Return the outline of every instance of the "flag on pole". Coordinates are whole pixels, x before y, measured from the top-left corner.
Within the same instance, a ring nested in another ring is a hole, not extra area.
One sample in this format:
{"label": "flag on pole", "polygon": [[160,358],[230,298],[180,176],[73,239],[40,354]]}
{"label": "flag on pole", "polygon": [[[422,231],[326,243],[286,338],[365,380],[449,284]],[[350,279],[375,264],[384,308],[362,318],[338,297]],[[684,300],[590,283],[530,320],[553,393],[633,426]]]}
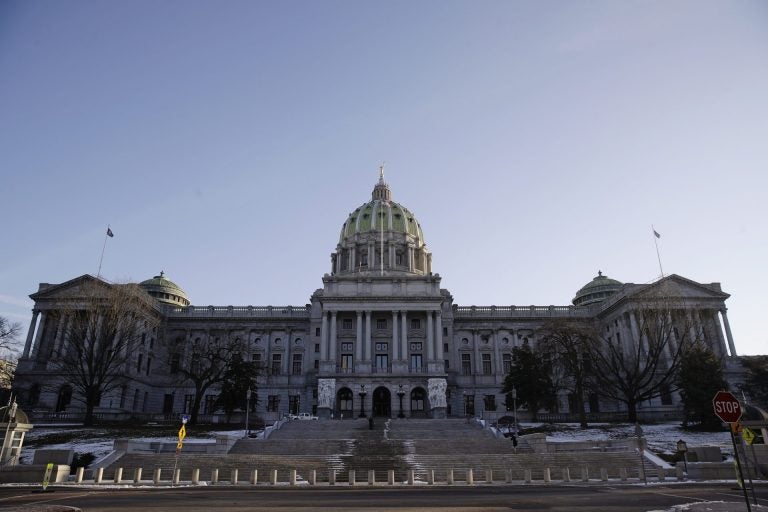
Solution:
{"label": "flag on pole", "polygon": [[114,235],[110,227],[108,227],[107,232],[107,236],[112,237],[114,237]]}
{"label": "flag on pole", "polygon": [[656,238],[660,239],[661,237],[661,236],[654,228],[653,230],[653,234],[654,234]]}

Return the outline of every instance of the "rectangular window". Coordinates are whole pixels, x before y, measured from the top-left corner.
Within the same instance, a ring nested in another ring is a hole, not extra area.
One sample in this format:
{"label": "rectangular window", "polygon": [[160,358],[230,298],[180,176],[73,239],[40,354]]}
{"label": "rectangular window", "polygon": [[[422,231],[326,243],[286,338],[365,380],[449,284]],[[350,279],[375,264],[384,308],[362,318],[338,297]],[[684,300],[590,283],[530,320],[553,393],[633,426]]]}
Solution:
{"label": "rectangular window", "polygon": [[508,374],[511,372],[512,364],[512,358],[511,354],[507,353],[506,353],[502,355],[503,361],[503,368],[504,374]]}
{"label": "rectangular window", "polygon": [[142,369],[143,355],[144,354],[139,354],[137,359],[137,363],[136,372],[139,373],[140,373]]}
{"label": "rectangular window", "polygon": [[450,368],[449,360],[445,359],[444,362],[444,366],[445,370],[451,369]]}
{"label": "rectangular window", "polygon": [[346,318],[342,320],[342,329],[349,330],[353,329],[353,320],[351,319]]}
{"label": "rectangular window", "polygon": [[315,336],[320,336],[321,334],[321,328],[317,327],[316,330]]}
{"label": "rectangular window", "polygon": [[420,319],[411,319],[411,329],[419,329],[421,328]]}
{"label": "rectangular window", "polygon": [[281,372],[282,354],[273,354],[272,356],[271,375],[279,375],[283,372]]}
{"label": "rectangular window", "polygon": [[411,354],[410,358],[411,372],[416,373],[420,373],[422,369],[422,354]]}
{"label": "rectangular window", "polygon": [[216,403],[217,395],[206,395],[204,401],[204,414],[209,415],[214,414],[217,408],[215,403]]}
{"label": "rectangular window", "polygon": [[448,336],[448,329],[447,327],[443,327],[443,336]]}
{"label": "rectangular window", "polygon": [[482,362],[483,374],[486,375],[491,375],[492,373],[491,354],[485,353],[483,354],[482,355]]}
{"label": "rectangular window", "polygon": [[[186,414],[191,413],[192,408],[194,403],[194,395],[190,394],[186,394],[184,398],[184,405],[183,412]],[[138,389],[134,398],[135,402],[137,399]]]}
{"label": "rectangular window", "polygon": [[617,344],[620,344],[621,342],[621,338],[620,333],[617,332],[616,335],[616,340]]}
{"label": "rectangular window", "polygon": [[414,342],[410,343],[410,350],[413,351],[421,351],[422,349],[422,343],[418,342]]}
{"label": "rectangular window", "polygon": [[462,374],[466,376],[467,375],[471,375],[472,373],[471,358],[471,354],[464,353],[461,355],[462,367]]}
{"label": "rectangular window", "polygon": [[300,413],[300,395],[289,395],[289,413],[294,415]]}
{"label": "rectangular window", "polygon": [[388,343],[384,343],[378,342],[380,343],[376,343],[375,346],[376,351],[385,352],[389,351],[388,350]]}
{"label": "rectangular window", "polygon": [[315,344],[315,350],[314,348],[315,353],[320,353],[320,344]]}
{"label": "rectangular window", "polygon": [[260,353],[254,353],[252,356],[252,361],[256,364],[257,368],[261,368],[262,360],[262,354]]}
{"label": "rectangular window", "polygon": [[267,411],[270,412],[277,412],[279,408],[279,405],[280,399],[279,395],[269,395],[268,398],[267,407]]}
{"label": "rectangular window", "polygon": [[302,358],[302,354],[293,354],[293,360],[292,373],[295,375],[300,375],[302,372]]}
{"label": "rectangular window", "polygon": [[351,354],[342,354],[341,357],[341,370],[347,372],[352,370],[353,366],[353,355]]}
{"label": "rectangular window", "polygon": [[341,343],[341,350],[346,351],[352,351],[353,349],[353,343],[351,342],[343,342],[345,343]]}
{"label": "rectangular window", "polygon": [[387,319],[377,319],[376,324],[376,329],[382,330],[387,329]]}
{"label": "rectangular window", "polygon": [[319,369],[319,363],[320,361],[316,359],[315,361],[314,359],[314,369],[317,370]]}
{"label": "rectangular window", "polygon": [[486,411],[496,411],[496,404],[495,395],[485,395],[484,398],[484,407]]}
{"label": "rectangular window", "polygon": [[386,371],[388,368],[388,354],[376,354],[375,359],[376,369],[380,371]]}
{"label": "rectangular window", "polygon": [[147,358],[146,371],[146,375],[149,376],[151,371],[151,368],[152,358],[150,357]]}
{"label": "rectangular window", "polygon": [[449,351],[449,347],[447,343],[444,343],[443,347],[444,353],[448,353]]}

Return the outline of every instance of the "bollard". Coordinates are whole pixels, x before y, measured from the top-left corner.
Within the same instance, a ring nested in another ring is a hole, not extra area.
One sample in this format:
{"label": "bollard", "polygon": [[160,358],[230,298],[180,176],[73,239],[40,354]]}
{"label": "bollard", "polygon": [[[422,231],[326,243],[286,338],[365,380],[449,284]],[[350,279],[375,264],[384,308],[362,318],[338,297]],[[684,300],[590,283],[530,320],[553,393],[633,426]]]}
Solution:
{"label": "bollard", "polygon": [[474,481],[473,470],[472,468],[468,468],[466,472],[466,481],[467,485],[474,485]]}
{"label": "bollard", "polygon": [[296,484],[296,476],[297,472],[296,469],[291,469],[289,475],[289,483],[291,486],[295,486]]}
{"label": "bollard", "polygon": [[370,485],[374,485],[375,483],[375,470],[369,470],[368,473],[368,484]]}
{"label": "bollard", "polygon": [[682,466],[678,464],[675,469],[676,471],[676,476],[678,481],[680,481],[684,480],[684,473],[683,466]]}
{"label": "bollard", "polygon": [[604,481],[608,481],[608,473],[607,468],[600,468],[600,472],[601,480]]}
{"label": "bollard", "polygon": [[512,483],[512,470],[510,469],[506,469],[505,472],[505,483],[510,484]]}
{"label": "bollard", "polygon": [[564,467],[562,471],[562,481],[567,483],[571,481],[570,476],[569,468],[568,467]]}
{"label": "bollard", "polygon": [[250,482],[252,485],[256,485],[258,481],[258,471],[257,469],[253,469],[251,472],[250,478]]}
{"label": "bollard", "polygon": [[352,486],[355,485],[356,474],[355,470],[350,470],[348,476],[348,484]]}
{"label": "bollard", "polygon": [[434,470],[431,469],[427,471],[427,483],[430,485],[434,485]]}
{"label": "bollard", "polygon": [[329,480],[329,485],[333,486],[336,482],[336,474],[335,470],[331,469],[329,472],[328,478]]}
{"label": "bollard", "polygon": [[195,468],[192,473],[192,477],[191,481],[193,485],[198,485],[199,483],[199,476],[200,470],[199,468]]}
{"label": "bollard", "polygon": [[454,484],[454,471],[452,468],[447,470],[447,484],[452,485]]}
{"label": "bollard", "polygon": [[153,474],[153,481],[154,485],[158,485],[160,483],[161,477],[161,472],[162,472],[161,468],[155,468]]}
{"label": "bollard", "polygon": [[394,470],[388,470],[388,485],[394,485],[395,481],[395,474]]}
{"label": "bollard", "polygon": [[179,484],[180,478],[180,474],[181,470],[180,468],[176,468],[174,472],[172,483],[175,485]]}
{"label": "bollard", "polygon": [[277,484],[278,478],[278,472],[276,469],[272,469],[274,470],[271,470],[270,480],[270,484],[274,486]]}
{"label": "bollard", "polygon": [[493,483],[493,474],[492,469],[486,469],[485,472],[485,479],[486,483],[491,484]]}
{"label": "bollard", "polygon": [[532,482],[532,473],[530,469],[525,469],[524,472],[524,479],[525,483],[529,483],[528,484]]}
{"label": "bollard", "polygon": [[142,475],[142,468],[135,468],[134,473],[134,478],[133,480],[135,485],[139,485],[141,481]]}
{"label": "bollard", "polygon": [[235,468],[231,470],[230,478],[232,486],[233,485],[237,485],[238,481],[238,474],[239,472],[237,468]]}
{"label": "bollard", "polygon": [[627,479],[627,469],[622,467],[622,468],[619,469],[619,473],[621,481],[626,481]]}
{"label": "bollard", "polygon": [[664,468],[660,467],[657,470],[658,479],[660,482],[664,482],[665,480],[665,472]]}
{"label": "bollard", "polygon": [[102,482],[104,467],[99,467],[101,468],[97,468],[96,474],[94,478],[94,483],[98,484]]}
{"label": "bollard", "polygon": [[309,485],[314,486],[316,485],[316,474],[317,474],[316,470],[312,469],[314,470],[310,470],[309,475],[309,479],[308,481]]}
{"label": "bollard", "polygon": [[408,485],[414,485],[415,481],[415,471],[413,470],[408,470]]}
{"label": "bollard", "polygon": [[84,471],[85,469],[84,467],[80,467],[77,469],[75,482],[78,483],[82,483],[84,475]]}
{"label": "bollard", "polygon": [[123,469],[122,467],[118,467],[115,471],[114,478],[114,483],[116,484],[120,484],[122,480],[122,475]]}
{"label": "bollard", "polygon": [[589,473],[588,466],[582,466],[581,471],[581,478],[583,482],[588,482],[589,480]]}
{"label": "bollard", "polygon": [[212,485],[218,483],[218,469],[213,469],[211,475],[211,483]]}
{"label": "bollard", "polygon": [[543,469],[543,479],[544,483],[551,483],[551,471],[549,467],[547,467]]}

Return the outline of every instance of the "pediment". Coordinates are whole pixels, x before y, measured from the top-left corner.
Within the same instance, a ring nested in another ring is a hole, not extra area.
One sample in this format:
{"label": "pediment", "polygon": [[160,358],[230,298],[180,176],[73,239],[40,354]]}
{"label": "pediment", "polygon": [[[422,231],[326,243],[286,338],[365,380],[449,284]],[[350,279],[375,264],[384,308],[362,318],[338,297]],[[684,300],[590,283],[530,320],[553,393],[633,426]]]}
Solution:
{"label": "pediment", "polygon": [[696,282],[678,275],[672,274],[661,279],[653,283],[635,288],[628,293],[627,296],[636,299],[662,299],[666,298],[671,299],[686,299],[723,300],[727,299],[730,295],[721,291],[719,283],[712,283],[704,284]]}
{"label": "pediment", "polygon": [[36,302],[48,302],[72,299],[81,298],[85,289],[94,289],[92,288],[102,286],[106,289],[111,285],[88,274],[86,274],[59,284],[51,284],[41,283],[38,291],[30,295],[30,298]]}

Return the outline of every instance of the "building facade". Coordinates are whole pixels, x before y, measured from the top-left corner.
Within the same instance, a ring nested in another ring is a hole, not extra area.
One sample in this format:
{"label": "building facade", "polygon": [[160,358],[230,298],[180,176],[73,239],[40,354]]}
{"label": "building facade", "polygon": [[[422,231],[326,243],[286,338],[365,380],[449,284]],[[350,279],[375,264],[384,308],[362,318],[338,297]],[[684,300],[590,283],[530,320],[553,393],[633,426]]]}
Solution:
{"label": "building facade", "polygon": [[[325,417],[376,416],[435,417],[477,415],[495,419],[511,408],[500,389],[511,366],[513,347],[538,346],[545,323],[562,318],[596,327],[612,343],[636,344],[642,337],[637,314],[651,296],[674,300],[676,314],[694,334],[725,360],[736,355],[725,306],[728,296],[717,283],[701,284],[673,274],[650,284],[621,283],[600,274],[578,291],[571,306],[459,306],[441,285],[440,275],[432,272],[432,260],[420,224],[410,210],[394,201],[382,173],[369,201],[354,210],[343,223],[328,272],[306,306],[194,306],[181,288],[161,274],[139,284],[156,300],[146,313],[145,331],[124,368],[124,386],[102,398],[98,412],[105,417],[174,416],[190,410],[192,393],[189,384],[179,380],[174,369],[194,357],[185,347],[221,340],[237,340],[242,348],[241,357],[261,363],[256,414],[271,420],[286,413],[313,412]],[[42,283],[34,295],[33,317],[14,385],[27,409],[40,416],[76,413],[79,406],[63,375],[56,375],[51,362],[66,344],[66,314],[55,314],[83,283],[97,279],[91,276],[84,276],[56,285]],[[679,398],[672,394],[640,404],[639,413],[658,417],[680,415]],[[590,397],[587,404],[590,412],[621,412],[621,406]],[[217,389],[209,389],[200,414],[213,414]],[[557,412],[568,413],[570,406],[566,390],[558,399]],[[169,346],[182,348],[171,353]]]}

